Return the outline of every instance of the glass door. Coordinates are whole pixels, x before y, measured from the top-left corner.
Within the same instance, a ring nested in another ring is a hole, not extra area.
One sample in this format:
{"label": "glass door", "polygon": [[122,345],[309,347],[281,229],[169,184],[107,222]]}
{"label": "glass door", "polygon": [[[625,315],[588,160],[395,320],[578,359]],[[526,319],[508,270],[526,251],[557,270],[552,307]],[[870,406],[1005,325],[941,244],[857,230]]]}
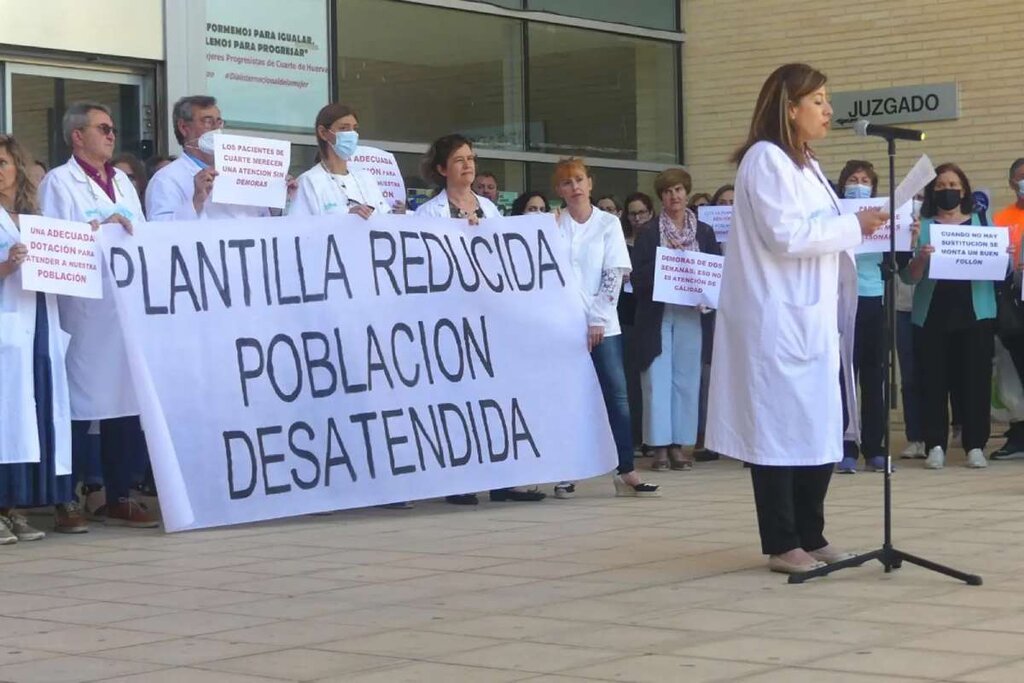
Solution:
{"label": "glass door", "polygon": [[117,130],[117,152],[130,152],[144,160],[154,153],[154,115],[152,79],[140,74],[8,62],[5,66],[5,130],[10,131],[35,157],[51,167],[64,163],[70,154],[61,129],[62,118],[68,106],[77,101],[92,101],[110,107]]}

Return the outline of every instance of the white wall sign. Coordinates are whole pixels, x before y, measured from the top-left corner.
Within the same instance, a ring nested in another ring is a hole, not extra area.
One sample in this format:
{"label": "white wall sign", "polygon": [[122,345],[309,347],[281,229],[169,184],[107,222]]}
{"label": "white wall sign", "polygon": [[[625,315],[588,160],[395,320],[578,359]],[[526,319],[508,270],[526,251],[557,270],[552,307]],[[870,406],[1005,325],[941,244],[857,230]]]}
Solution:
{"label": "white wall sign", "polygon": [[850,128],[857,120],[867,119],[876,124],[893,124],[955,119],[959,117],[959,105],[957,82],[936,84],[900,86],[896,87],[858,91],[834,92],[830,98],[834,111],[833,126],[839,128]]}
{"label": "white wall sign", "polygon": [[323,0],[205,0],[205,45],[195,47],[205,54],[205,92],[216,97],[223,116],[231,127],[243,128],[311,131],[316,112],[329,101],[329,58],[326,4]]}

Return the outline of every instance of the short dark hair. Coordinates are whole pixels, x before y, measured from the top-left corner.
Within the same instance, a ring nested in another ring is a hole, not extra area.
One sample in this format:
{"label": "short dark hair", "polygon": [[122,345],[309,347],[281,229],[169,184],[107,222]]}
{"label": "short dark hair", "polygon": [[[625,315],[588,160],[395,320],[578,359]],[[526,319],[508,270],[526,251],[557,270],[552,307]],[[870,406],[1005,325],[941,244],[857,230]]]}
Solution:
{"label": "short dark hair", "polygon": [[421,175],[439,189],[446,187],[446,177],[437,171],[437,167],[446,165],[449,158],[454,152],[464,146],[469,146],[472,150],[473,144],[470,139],[458,133],[454,133],[437,138],[430,146],[421,163]]}
{"label": "short dark hair", "polygon": [[862,171],[867,174],[871,182],[872,198],[877,194],[878,180],[878,175],[873,166],[870,162],[861,160],[848,160],[840,174],[837,182],[838,194],[842,195],[843,190],[848,182],[850,177],[856,173]]}
{"label": "short dark hair", "polygon": [[711,201],[711,205],[717,206],[722,197],[726,192],[731,191],[735,191],[735,187],[731,184],[723,185],[716,190],[712,196]]}
{"label": "short dark hair", "polygon": [[595,205],[602,200],[609,200],[614,204],[616,211],[622,211],[623,208],[613,194],[606,194],[598,197],[595,202]]}
{"label": "short dark hair", "polygon": [[314,125],[314,133],[320,153],[321,160],[326,156],[327,146],[331,144],[319,137],[318,130],[321,126],[329,130],[334,123],[345,116],[351,116],[358,119],[355,109],[345,104],[337,103],[331,103],[321,108],[316,117]]}
{"label": "short dark hair", "polygon": [[494,180],[496,185],[498,183],[498,179],[496,175],[489,171],[478,171],[474,179],[475,180],[482,178],[490,178]]}
{"label": "short dark hair", "polygon": [[676,167],[667,169],[659,173],[656,177],[654,183],[654,187],[656,194],[660,199],[662,194],[670,188],[680,184],[683,185],[688,195],[692,190],[692,177],[685,169]]}
{"label": "short dark hair", "polygon": [[535,197],[539,197],[544,201],[545,211],[550,211],[550,205],[548,200],[542,192],[538,191],[530,191],[521,194],[513,201],[511,208],[511,215],[516,216],[525,215],[526,206],[530,200]]}
{"label": "short dark hair", "polygon": [[971,214],[974,210],[974,202],[972,189],[969,181],[963,170],[957,165],[953,163],[945,163],[935,168],[936,177],[925,187],[923,200],[920,215],[926,218],[932,218],[936,216],[937,210],[934,199],[936,182],[941,175],[947,172],[954,172],[959,177],[963,191],[963,195],[959,209],[964,214]]}
{"label": "short dark hair", "polygon": [[647,210],[653,214],[654,210],[654,205],[651,197],[645,193],[641,192],[635,192],[628,195],[625,199],[625,210],[628,211],[628,205],[635,201],[639,201],[643,203]]}
{"label": "short dark hair", "polygon": [[1024,158],[1017,158],[1011,165],[1009,169],[1009,181],[1012,185],[1013,179],[1016,174],[1024,164]]}
{"label": "short dark hair", "polygon": [[194,114],[193,110],[209,108],[218,105],[215,97],[204,95],[193,95],[183,97],[176,101],[172,110],[172,126],[175,137],[179,145],[184,145],[185,140],[178,127],[179,121],[191,121]]}

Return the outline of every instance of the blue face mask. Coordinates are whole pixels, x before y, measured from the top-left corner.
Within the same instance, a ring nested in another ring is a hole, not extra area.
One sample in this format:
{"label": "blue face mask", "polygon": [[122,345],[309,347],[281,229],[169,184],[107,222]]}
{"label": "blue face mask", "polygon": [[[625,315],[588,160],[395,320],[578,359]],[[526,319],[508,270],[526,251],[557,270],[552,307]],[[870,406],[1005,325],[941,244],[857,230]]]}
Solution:
{"label": "blue face mask", "polygon": [[871,186],[859,184],[851,184],[844,187],[844,197],[848,199],[864,199],[871,198],[872,192]]}
{"label": "blue face mask", "polygon": [[335,133],[336,138],[333,144],[333,148],[340,158],[344,160],[349,160],[354,156],[359,140],[358,132],[354,131],[339,131]]}
{"label": "blue face mask", "polygon": [[1017,190],[1018,196],[1024,197],[1024,179],[1021,180],[1017,182]]}

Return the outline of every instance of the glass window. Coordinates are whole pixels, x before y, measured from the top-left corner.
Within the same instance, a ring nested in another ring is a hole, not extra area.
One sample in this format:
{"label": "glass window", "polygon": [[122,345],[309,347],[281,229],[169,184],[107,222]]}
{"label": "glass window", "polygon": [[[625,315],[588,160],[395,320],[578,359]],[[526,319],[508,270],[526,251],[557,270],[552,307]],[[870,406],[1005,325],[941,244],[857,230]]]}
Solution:
{"label": "glass window", "polygon": [[546,24],[530,23],[528,30],[529,60],[528,125],[530,150],[561,155],[576,155],[670,163],[677,163],[679,153],[677,92],[681,86],[677,68],[679,51],[676,44]]}
{"label": "glass window", "polygon": [[531,10],[543,11],[570,16],[672,31],[678,30],[679,26],[678,18],[679,0],[631,0],[627,2],[623,0],[527,0],[527,8]]}
{"label": "glass window", "polygon": [[426,142],[455,130],[471,136],[480,146],[498,149],[523,149],[522,21],[384,0],[338,0],[338,100],[353,106],[359,114],[361,136],[369,139]]}

